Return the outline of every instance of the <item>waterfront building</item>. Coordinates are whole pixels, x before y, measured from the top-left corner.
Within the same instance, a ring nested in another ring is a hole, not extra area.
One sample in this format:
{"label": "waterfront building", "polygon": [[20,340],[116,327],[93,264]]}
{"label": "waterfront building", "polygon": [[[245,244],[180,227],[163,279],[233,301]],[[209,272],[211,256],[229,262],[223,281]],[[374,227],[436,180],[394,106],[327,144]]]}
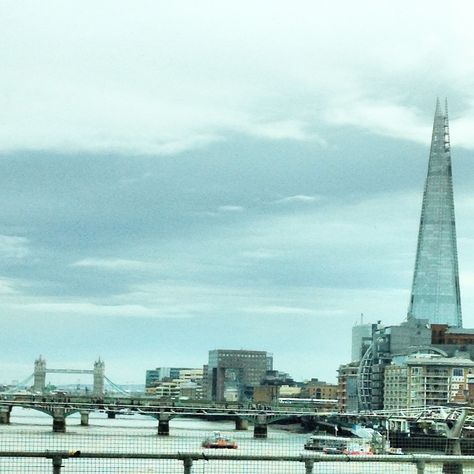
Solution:
{"label": "waterfront building", "polygon": [[202,385],[194,381],[185,381],[179,384],[179,398],[182,400],[202,400],[203,396],[202,391]]}
{"label": "waterfront building", "polygon": [[432,347],[443,351],[450,357],[466,357],[474,361],[474,329],[451,327],[445,324],[431,324],[432,336]]}
{"label": "waterfront building", "polygon": [[209,357],[207,375],[208,395],[208,399],[219,402],[230,401],[243,401],[252,400],[254,388],[260,385],[265,376],[266,372],[273,369],[273,355],[264,351],[240,350],[218,349],[209,351]]}
{"label": "waterfront building", "polygon": [[180,378],[180,372],[184,370],[196,370],[194,369],[187,368],[169,367],[161,367],[146,371],[145,388],[149,388],[154,386],[158,383],[166,379],[171,380]]}
{"label": "waterfront building", "polygon": [[431,330],[427,320],[410,318],[399,325],[384,326],[379,323],[372,326],[372,341],[370,345],[359,364],[357,379],[358,400],[360,410],[381,410],[384,405],[384,370],[390,363],[394,356],[409,354],[430,347],[431,341]]}
{"label": "waterfront building", "polygon": [[176,380],[171,381],[159,381],[156,385],[152,387],[146,388],[146,393],[150,395],[156,396],[158,398],[164,398],[172,400],[177,400],[180,395],[180,389],[179,385]]}
{"label": "waterfront building", "polygon": [[269,405],[277,404],[280,396],[280,385],[261,385],[254,388],[254,392],[253,401],[258,404],[262,404]]}
{"label": "waterfront building", "polygon": [[177,378],[180,380],[185,381],[192,381],[194,382],[198,380],[202,380],[203,378],[203,368],[194,368],[192,369],[183,369],[179,370],[179,374]]}
{"label": "waterfront building", "polygon": [[358,403],[357,380],[359,366],[359,362],[352,362],[348,364],[340,365],[338,371],[338,385],[336,397],[338,401],[338,410],[344,413],[349,412],[354,413],[358,412]]}
{"label": "waterfront building", "polygon": [[384,409],[403,409],[454,404],[465,404],[468,400],[468,378],[474,367],[474,363],[470,359],[458,357],[445,357],[441,354],[429,353],[418,353],[407,356],[400,356],[394,357],[391,364],[385,368],[384,401]]}
{"label": "waterfront building", "polygon": [[292,377],[288,373],[276,370],[267,370],[261,382],[262,385],[273,385],[278,386],[287,385],[291,386],[296,385]]}
{"label": "waterfront building", "polygon": [[[145,388],[146,393],[159,397],[175,399],[181,398],[199,400],[203,398],[203,368],[197,368],[192,369],[188,368],[160,368],[156,370],[158,374],[152,372],[156,371],[146,371],[152,373],[150,380],[151,385]],[[176,376],[170,379],[170,375]]]}
{"label": "waterfront building", "polygon": [[462,327],[462,321],[454,208],[450,139],[447,106],[443,112],[438,99],[435,113],[427,176],[424,189],[414,273],[408,315],[418,319],[428,319],[430,323]]}
{"label": "waterfront building", "polygon": [[338,385],[334,384],[330,384],[324,381],[321,381],[316,378],[311,379],[311,380],[304,382],[302,387],[301,394],[301,398],[309,398],[321,400],[322,399],[331,400],[335,400],[337,397]]}
{"label": "waterfront building", "polygon": [[474,345],[474,329],[466,328],[449,327],[447,324],[431,324],[432,334],[432,344],[441,345],[453,345],[465,347],[466,346]]}
{"label": "waterfront building", "polygon": [[281,398],[300,398],[301,396],[301,391],[302,391],[301,387],[293,385],[281,385],[280,387],[279,394]]}
{"label": "waterfront building", "polygon": [[280,387],[284,386],[287,387],[293,387],[296,385],[294,381],[288,373],[275,370],[267,370],[262,380],[260,385],[254,388],[253,400],[254,402],[268,405],[277,403],[280,396]]}

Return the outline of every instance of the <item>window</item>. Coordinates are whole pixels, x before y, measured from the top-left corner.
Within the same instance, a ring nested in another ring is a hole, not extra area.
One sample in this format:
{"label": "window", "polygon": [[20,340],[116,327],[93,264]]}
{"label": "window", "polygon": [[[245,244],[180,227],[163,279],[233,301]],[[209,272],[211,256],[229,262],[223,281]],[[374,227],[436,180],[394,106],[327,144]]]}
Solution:
{"label": "window", "polygon": [[463,377],[464,375],[464,369],[460,368],[453,368],[452,371],[452,375],[455,377]]}

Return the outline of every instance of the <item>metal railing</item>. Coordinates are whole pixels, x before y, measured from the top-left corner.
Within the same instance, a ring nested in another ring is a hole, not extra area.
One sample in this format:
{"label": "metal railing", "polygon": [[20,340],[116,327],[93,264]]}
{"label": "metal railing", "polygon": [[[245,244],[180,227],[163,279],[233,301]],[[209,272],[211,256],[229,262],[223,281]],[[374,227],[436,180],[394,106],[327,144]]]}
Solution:
{"label": "metal railing", "polygon": [[[434,472],[463,472],[463,467],[474,467],[474,456],[447,456],[419,454],[392,456],[394,455],[373,455],[369,456],[353,455],[330,455],[324,454],[302,455],[251,455],[229,454],[182,453],[160,453],[156,454],[87,452],[73,451],[48,451],[40,452],[0,451],[0,458],[10,458],[14,464],[14,460],[24,459],[51,460],[52,474],[61,474],[63,466],[65,460],[140,460],[156,461],[165,460],[172,460],[181,462],[181,473],[186,474],[192,474],[193,465],[197,462],[211,463],[215,461],[249,461],[254,463],[263,462],[285,462],[294,463],[300,467],[294,471],[309,474],[315,473],[318,463],[323,463],[326,467],[324,471],[318,470],[317,472],[337,472],[329,467],[344,463],[344,472],[348,472],[348,463],[363,464],[368,470],[356,472],[378,472],[378,470],[372,470],[372,464],[377,463],[401,465],[412,465],[416,470],[416,474],[425,474],[425,467],[439,466]],[[251,472],[259,472],[253,468]]]}

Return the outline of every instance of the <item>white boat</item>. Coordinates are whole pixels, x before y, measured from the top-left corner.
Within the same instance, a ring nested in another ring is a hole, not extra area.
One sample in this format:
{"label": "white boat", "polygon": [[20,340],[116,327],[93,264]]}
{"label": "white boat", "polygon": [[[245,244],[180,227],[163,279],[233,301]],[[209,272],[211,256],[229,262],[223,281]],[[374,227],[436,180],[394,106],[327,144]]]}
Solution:
{"label": "white boat", "polygon": [[374,448],[372,444],[372,440],[361,438],[340,437],[325,435],[312,435],[307,441],[304,446],[304,449],[316,451],[326,454],[336,454],[359,455],[374,455]]}

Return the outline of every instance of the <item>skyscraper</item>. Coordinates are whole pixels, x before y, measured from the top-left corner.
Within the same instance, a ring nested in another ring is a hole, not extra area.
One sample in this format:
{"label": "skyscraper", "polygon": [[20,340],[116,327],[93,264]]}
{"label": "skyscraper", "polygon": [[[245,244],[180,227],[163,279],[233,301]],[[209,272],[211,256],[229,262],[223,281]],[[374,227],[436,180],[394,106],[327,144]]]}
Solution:
{"label": "skyscraper", "polygon": [[428,170],[424,191],[413,282],[408,316],[418,319],[427,319],[431,323],[449,324],[449,326],[462,327],[462,322],[455,223],[449,129],[447,106],[443,111],[438,100],[436,105]]}

